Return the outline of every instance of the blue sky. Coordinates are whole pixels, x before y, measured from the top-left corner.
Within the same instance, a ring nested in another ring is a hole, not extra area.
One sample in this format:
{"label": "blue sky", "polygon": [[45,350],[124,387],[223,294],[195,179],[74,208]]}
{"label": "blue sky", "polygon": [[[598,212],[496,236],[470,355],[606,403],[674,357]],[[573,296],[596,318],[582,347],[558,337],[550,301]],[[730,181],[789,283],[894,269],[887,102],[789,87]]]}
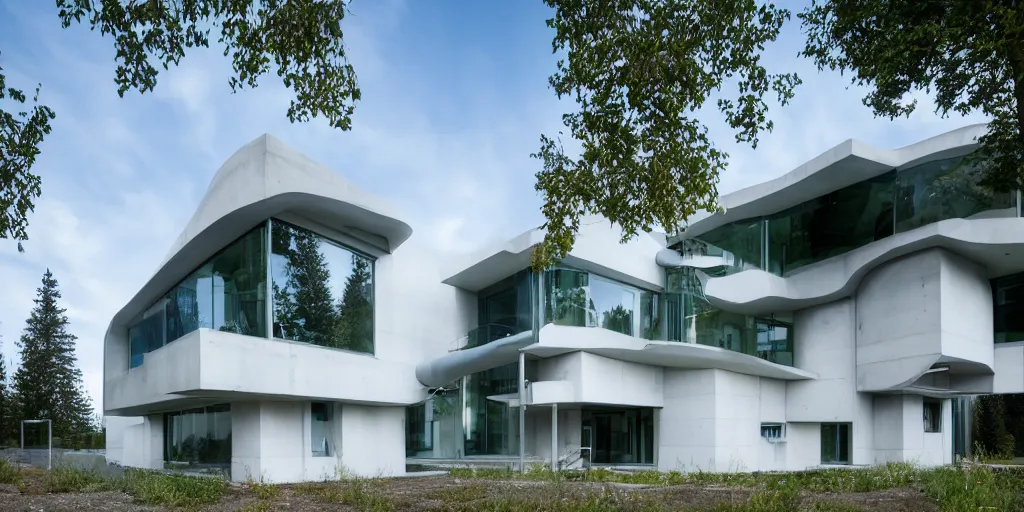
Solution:
{"label": "blue sky", "polygon": [[[443,253],[468,251],[539,225],[541,200],[533,188],[538,162],[530,158],[542,133],[555,134],[560,127],[560,114],[572,106],[557,100],[546,84],[557,59],[551,54],[551,32],[543,23],[550,13],[540,0],[472,1],[356,0],[342,26],[363,93],[351,133],[334,130],[321,121],[292,126],[285,117],[290,94],[272,74],[257,89],[230,94],[230,63],[217,49],[191,51],[179,67],[163,73],[153,94],[116,96],[112,41],[81,26],[63,30],[52,2],[0,1],[0,61],[10,85],[27,89],[43,83],[42,100],[58,113],[34,171],[43,177],[43,197],[38,201],[24,255],[16,252],[14,242],[0,241],[0,329],[4,355],[16,360],[16,346],[43,273],[48,266],[60,283],[87,388],[97,408],[101,404],[102,339],[110,318],[149,277],[193,212],[217,167],[237,148],[268,132],[371,192],[393,202],[413,227],[415,244]],[[791,106],[772,112],[776,131],[762,137],[757,151],[737,144],[713,111],[704,116],[717,143],[732,156],[718,189],[724,193],[778,176],[846,139],[853,138],[884,147],[897,147],[984,119],[980,115],[942,119],[933,114],[930,98],[920,93],[920,109],[907,120],[876,119],[861,103],[862,92],[836,73],[818,73],[810,63],[795,57],[803,41],[797,21],[791,21],[765,57],[770,71],[794,70],[805,80]],[[801,9],[805,2],[790,2],[792,9]]]}

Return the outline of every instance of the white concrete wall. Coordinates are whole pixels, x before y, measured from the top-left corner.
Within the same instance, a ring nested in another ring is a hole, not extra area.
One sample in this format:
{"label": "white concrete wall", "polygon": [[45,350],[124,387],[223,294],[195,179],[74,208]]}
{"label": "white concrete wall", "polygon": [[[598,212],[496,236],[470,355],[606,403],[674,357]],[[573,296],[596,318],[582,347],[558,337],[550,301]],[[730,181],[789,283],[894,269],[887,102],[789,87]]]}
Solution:
{"label": "white concrete wall", "polygon": [[888,263],[874,270],[864,278],[857,293],[857,384],[860,391],[881,391],[902,389],[912,384],[937,361],[973,365],[976,372],[989,373],[993,364],[993,329],[991,289],[983,268],[944,249],[928,249]]}
{"label": "white concrete wall", "polygon": [[993,334],[994,329],[992,288],[984,267],[959,255],[940,249],[941,267],[941,352],[944,357],[954,358],[979,363],[992,369],[994,362]]}
{"label": "white concrete wall", "polygon": [[761,410],[761,378],[738,374],[722,370],[687,370],[665,369],[664,407],[658,414],[656,439],[658,448],[657,464],[660,470],[701,471],[753,471],[761,468],[760,456],[762,452],[760,430],[761,416],[779,417],[780,389],[774,383],[763,388],[768,398],[765,411]]}
{"label": "white concrete wall", "polygon": [[787,428],[787,441],[785,445],[788,470],[801,470],[821,465],[821,423],[801,422],[798,423],[788,423]]}
{"label": "white concrete wall", "polygon": [[993,388],[993,392],[1003,394],[1024,393],[1024,342],[996,344],[994,350],[994,367],[995,371]]}
{"label": "white concrete wall", "polygon": [[160,469],[164,468],[163,459],[163,415],[150,415],[143,418],[141,423],[129,426],[124,429],[124,445],[121,458],[121,465],[128,467],[134,467],[148,469]]}
{"label": "white concrete wall", "polygon": [[[106,460],[110,463],[123,464],[123,451],[126,441],[127,430],[131,427],[143,424],[144,420],[142,417],[130,417],[104,416],[103,421],[105,432],[105,454]],[[126,443],[130,448],[137,448],[130,443]]]}
{"label": "white concrete wall", "polygon": [[388,476],[400,476],[405,474],[405,456],[404,407],[379,407],[344,404],[342,408],[341,437],[341,465],[347,474],[365,477]]}
{"label": "white concrete wall", "polygon": [[819,377],[813,380],[789,382],[786,388],[786,420],[792,422],[852,422],[857,418],[856,397],[854,317],[854,302],[849,299],[842,299],[834,302],[798,311],[794,315],[794,358],[796,367],[816,373]]}
{"label": "white concrete wall", "polygon": [[660,407],[663,403],[663,368],[654,366],[617,360],[584,352],[573,352],[568,354],[552,357],[538,361],[537,382],[560,381],[571,383],[574,394],[572,402],[643,407]]}
{"label": "white concrete wall", "polygon": [[232,403],[232,481],[249,480],[279,483],[336,479],[343,476],[390,476],[401,475],[405,473],[404,407],[381,407],[331,403],[331,438],[329,444],[331,452],[329,456],[312,456],[310,401],[261,401]]}

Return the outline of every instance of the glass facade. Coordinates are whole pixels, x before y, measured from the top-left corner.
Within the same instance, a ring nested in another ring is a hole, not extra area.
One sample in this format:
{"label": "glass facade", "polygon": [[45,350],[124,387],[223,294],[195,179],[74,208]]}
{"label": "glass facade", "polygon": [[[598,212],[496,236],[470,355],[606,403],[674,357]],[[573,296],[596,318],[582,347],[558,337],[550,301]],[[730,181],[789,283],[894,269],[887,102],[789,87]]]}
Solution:
{"label": "glass facade", "polygon": [[373,260],[312,232],[274,219],[271,223],[271,242],[270,261],[273,297],[273,335],[278,338],[367,353],[374,352]]}
{"label": "glass facade", "polygon": [[[369,353],[374,351],[373,259],[311,232],[277,220],[265,222],[230,244],[177,284],[128,328],[129,369],[142,365],[146,354],[200,328],[205,328],[258,337],[268,337],[268,300],[272,301],[273,336],[280,338]],[[268,270],[271,276],[268,294]]]}
{"label": "glass facade", "polygon": [[660,294],[640,289],[587,272],[568,268],[556,268],[545,272],[545,322],[560,325],[582,327],[599,327],[631,336],[649,339],[663,339],[661,311],[663,307]]}
{"label": "glass facade", "polygon": [[653,408],[621,409],[599,408],[583,408],[582,412],[582,428],[586,433],[580,441],[589,441],[590,454],[590,462],[594,464],[654,464],[654,429]]}
{"label": "glass facade", "polygon": [[266,336],[266,228],[262,225],[233,242],[179,283],[144,313],[142,319],[129,328],[130,364],[132,369],[144,363],[144,355],[200,328],[208,328],[256,336]]}
{"label": "glass facade", "polygon": [[518,399],[518,362],[469,375],[463,379],[464,454],[468,456],[479,455],[518,455],[519,441],[519,407],[509,407],[509,399]]}
{"label": "glass facade", "polygon": [[927,162],[910,168],[895,170],[832,192],[768,216],[731,223],[698,236],[696,240],[686,240],[677,248],[685,255],[723,256],[724,273],[755,267],[780,275],[844,253],[892,235],[946,219],[1016,216],[1016,193],[993,193],[978,184],[980,175],[978,164],[962,157]]}
{"label": "glass facade", "polygon": [[998,343],[1024,341],[1024,273],[993,279],[991,282],[993,293],[994,330],[994,342]]}
{"label": "glass facade", "polygon": [[231,423],[230,406],[226,404],[217,405],[164,414],[164,460],[168,462],[195,465],[229,465],[231,461]]}
{"label": "glass facade", "polygon": [[478,327],[469,333],[467,342],[464,348],[471,348],[532,329],[533,274],[528,268],[481,291],[478,295]]}
{"label": "glass facade", "polygon": [[676,309],[665,311],[670,320],[666,323],[669,340],[713,346],[761,358],[776,363],[790,366],[794,365],[794,349],[792,324],[782,319],[757,317],[724,311],[710,304],[704,295],[701,284],[692,268],[682,267],[668,271],[668,283],[665,303],[667,307]]}

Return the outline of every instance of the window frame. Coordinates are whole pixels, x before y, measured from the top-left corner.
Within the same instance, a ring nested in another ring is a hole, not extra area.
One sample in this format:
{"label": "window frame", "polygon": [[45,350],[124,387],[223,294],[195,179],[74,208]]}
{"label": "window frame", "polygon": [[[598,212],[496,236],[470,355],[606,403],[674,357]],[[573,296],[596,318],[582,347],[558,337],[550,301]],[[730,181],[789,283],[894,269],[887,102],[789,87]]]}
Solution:
{"label": "window frame", "polygon": [[[923,429],[925,433],[942,433],[942,401],[925,398],[922,404],[922,411]],[[930,415],[929,410],[933,410]]]}
{"label": "window frame", "polygon": [[[274,215],[264,221],[267,237],[267,284],[268,288],[267,313],[267,338],[276,341],[298,343],[323,349],[338,350],[353,354],[374,357],[376,356],[377,342],[376,334],[377,284],[376,264],[379,259],[378,255],[373,254],[364,249],[356,247],[352,244],[340,241],[332,235],[324,234],[327,229],[315,229]],[[274,284],[272,261],[273,255],[273,226],[275,222],[312,234],[320,240],[355,255],[367,259],[370,263],[369,267],[371,287],[370,292],[372,335],[372,348],[371,352],[365,352],[338,347],[331,347],[319,345],[299,340],[293,340],[276,336],[274,330],[275,303],[272,291]],[[337,236],[345,234],[337,231]]]}

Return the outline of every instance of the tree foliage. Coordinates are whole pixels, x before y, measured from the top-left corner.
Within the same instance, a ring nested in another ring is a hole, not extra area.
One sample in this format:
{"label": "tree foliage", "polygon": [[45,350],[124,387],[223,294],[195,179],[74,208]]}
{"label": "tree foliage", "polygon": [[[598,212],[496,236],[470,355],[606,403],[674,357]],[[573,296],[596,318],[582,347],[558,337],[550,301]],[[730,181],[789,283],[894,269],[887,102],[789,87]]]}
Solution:
{"label": "tree foliage", "polygon": [[546,237],[534,255],[534,267],[544,267],[565,256],[573,245],[582,215],[598,213],[623,228],[623,240],[658,226],[672,232],[698,210],[716,210],[719,173],[725,168],[727,155],[714,146],[698,113],[718,96],[715,106],[735,133],[736,140],[756,147],[761,131],[771,130],[766,94],[785,106],[799,81],[795,74],[770,74],[759,61],[765,44],[774,40],[791,13],[772,4],[753,0],[724,0],[708,2],[645,0],[544,0],[556,12],[547,24],[556,31],[552,49],[567,52],[549,83],[559,97],[572,96],[579,108],[562,117],[569,135],[583,146],[577,158],[566,153],[559,137],[541,136],[541,147],[534,156],[543,162],[536,187],[543,193]]}
{"label": "tree foliage", "polygon": [[813,0],[812,5],[799,15],[808,38],[802,55],[812,58],[819,68],[852,73],[852,84],[870,88],[863,101],[878,116],[893,118],[910,114],[918,106],[911,94],[917,90],[935,94],[936,113],[945,116],[952,112],[964,115],[977,111],[990,117],[989,132],[979,140],[981,148],[976,155],[987,163],[981,183],[1000,192],[1020,188],[1024,174],[1021,157],[1024,153],[1024,114],[1018,106],[1024,101],[1024,3],[1017,0],[980,0],[968,2],[956,0]]}
{"label": "tree foliage", "polygon": [[1010,459],[1016,456],[1024,456],[1024,406],[1024,394],[1015,395],[991,395],[976,397],[973,407],[972,436],[976,450],[980,450],[982,454],[995,459]]}
{"label": "tree foliage", "polygon": [[2,66],[0,66],[0,238],[17,239],[19,252],[23,250],[21,241],[27,240],[28,213],[34,209],[34,200],[41,193],[41,179],[30,171],[40,151],[39,147],[45,136],[51,132],[49,121],[55,118],[53,111],[46,106],[38,104],[39,86],[35,91],[31,105],[27,105],[27,97],[22,90],[7,86]]}
{"label": "tree foliage", "polygon": [[[297,123],[324,116],[334,127],[349,131],[355,104],[361,97],[354,70],[348,60],[341,27],[349,0],[153,0],[126,2],[99,0],[57,0],[58,15],[64,27],[83,23],[113,40],[116,54],[115,82],[120,96],[133,89],[145,94],[155,88],[160,71],[178,64],[190,48],[209,47],[212,36],[224,49],[224,55],[231,57],[233,73],[228,83],[232,91],[256,87],[261,77],[273,71],[295,95],[287,111],[288,119]],[[52,109],[36,103],[38,88],[30,111],[23,111],[26,97],[22,90],[5,87],[3,71],[0,67],[0,238],[11,238],[19,241],[27,240],[27,218],[41,192],[41,179],[31,170],[44,137],[51,132]]]}
{"label": "tree foliage", "polygon": [[336,330],[336,336],[341,348],[371,353],[373,352],[373,316],[372,293],[372,279],[370,261],[357,255],[352,255],[352,272],[348,277],[338,309],[338,320]]}
{"label": "tree foliage", "polygon": [[[4,446],[12,440],[16,439],[17,433],[18,418],[20,409],[20,405],[14,395],[14,389],[9,378],[7,363],[0,350],[0,447]],[[2,339],[0,339],[0,349],[2,348]]]}
{"label": "tree foliage", "polygon": [[35,304],[19,342],[21,364],[14,376],[14,383],[21,401],[21,412],[24,419],[52,419],[53,437],[62,437],[78,435],[92,431],[92,406],[83,388],[81,371],[76,367],[75,344],[77,337],[67,331],[69,322],[64,309],[59,306],[58,301],[61,297],[57,281],[48,269],[43,277],[42,286],[37,289]]}

